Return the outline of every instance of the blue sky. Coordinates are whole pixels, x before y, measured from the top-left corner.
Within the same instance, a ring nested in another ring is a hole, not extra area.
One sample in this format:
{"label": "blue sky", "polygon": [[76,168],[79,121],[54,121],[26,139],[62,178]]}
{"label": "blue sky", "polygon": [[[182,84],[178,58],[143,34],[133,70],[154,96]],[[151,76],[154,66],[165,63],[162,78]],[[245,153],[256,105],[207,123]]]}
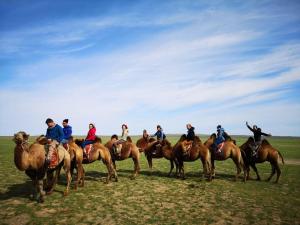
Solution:
{"label": "blue sky", "polygon": [[64,118],[69,118],[75,134],[86,134],[89,122],[95,122],[98,135],[120,133],[121,123],[128,123],[131,134],[140,134],[144,128],[153,133],[157,124],[161,124],[166,133],[185,133],[185,123],[192,123],[196,128],[196,133],[213,133],[219,123],[231,134],[250,134],[245,125],[245,121],[260,126],[265,131],[274,135],[287,135],[300,136],[300,1],[295,1],[134,1],[0,1],[0,135],[10,135],[22,129],[33,135],[44,133],[46,128],[44,121],[51,116],[59,125]]}

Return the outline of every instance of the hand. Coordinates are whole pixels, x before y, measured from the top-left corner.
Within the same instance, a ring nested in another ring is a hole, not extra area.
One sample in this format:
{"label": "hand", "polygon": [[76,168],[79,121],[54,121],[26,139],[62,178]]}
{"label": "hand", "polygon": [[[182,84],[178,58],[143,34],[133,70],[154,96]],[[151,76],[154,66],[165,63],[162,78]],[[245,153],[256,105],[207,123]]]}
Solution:
{"label": "hand", "polygon": [[246,120],[246,125],[248,125],[248,122]]}
{"label": "hand", "polygon": [[49,139],[47,140],[48,142],[49,145],[52,141],[52,139]]}

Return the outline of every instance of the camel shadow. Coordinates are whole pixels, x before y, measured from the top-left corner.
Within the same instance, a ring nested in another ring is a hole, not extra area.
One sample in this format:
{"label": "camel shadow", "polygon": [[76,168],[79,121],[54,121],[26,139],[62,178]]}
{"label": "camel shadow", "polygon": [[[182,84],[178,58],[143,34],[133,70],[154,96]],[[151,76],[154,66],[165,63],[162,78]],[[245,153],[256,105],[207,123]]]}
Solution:
{"label": "camel shadow", "polygon": [[31,195],[31,190],[33,190],[32,182],[28,180],[29,181],[25,181],[25,183],[14,184],[9,186],[7,189],[7,191],[3,193],[1,191],[0,196],[0,201],[2,201],[17,197],[29,199],[30,193]]}

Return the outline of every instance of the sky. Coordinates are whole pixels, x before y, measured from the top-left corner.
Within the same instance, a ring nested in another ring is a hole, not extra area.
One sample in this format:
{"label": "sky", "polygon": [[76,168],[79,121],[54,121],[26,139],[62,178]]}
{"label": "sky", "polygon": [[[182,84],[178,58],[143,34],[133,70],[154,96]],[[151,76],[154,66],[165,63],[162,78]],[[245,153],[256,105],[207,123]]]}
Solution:
{"label": "sky", "polygon": [[246,120],[251,126],[256,124],[264,131],[273,135],[288,136],[300,136],[300,1],[242,1],[155,0],[71,1],[38,1],[0,0],[0,135],[12,135],[22,129],[32,135],[44,134],[47,127],[44,121],[49,117],[59,124],[67,117],[73,129],[73,134],[86,135],[90,121],[96,124],[98,135],[120,134],[122,123],[128,124],[130,134],[142,134],[142,130],[146,129],[151,133],[155,132],[157,123],[161,125],[166,133],[186,133],[186,123],[191,123],[195,128],[196,133],[207,134],[215,132],[218,124],[222,125],[229,134],[251,134],[245,125]]}

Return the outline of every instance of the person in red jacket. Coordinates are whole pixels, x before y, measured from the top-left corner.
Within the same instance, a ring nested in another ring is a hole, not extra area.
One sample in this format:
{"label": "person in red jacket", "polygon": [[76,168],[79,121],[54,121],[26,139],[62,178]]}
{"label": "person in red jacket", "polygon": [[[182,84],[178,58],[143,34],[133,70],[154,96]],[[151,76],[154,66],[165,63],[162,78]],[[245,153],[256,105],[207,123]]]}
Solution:
{"label": "person in red jacket", "polygon": [[89,130],[87,136],[83,142],[82,143],[81,147],[84,149],[86,145],[94,143],[94,142],[96,138],[96,128],[94,124],[92,123],[90,123],[89,126]]}

